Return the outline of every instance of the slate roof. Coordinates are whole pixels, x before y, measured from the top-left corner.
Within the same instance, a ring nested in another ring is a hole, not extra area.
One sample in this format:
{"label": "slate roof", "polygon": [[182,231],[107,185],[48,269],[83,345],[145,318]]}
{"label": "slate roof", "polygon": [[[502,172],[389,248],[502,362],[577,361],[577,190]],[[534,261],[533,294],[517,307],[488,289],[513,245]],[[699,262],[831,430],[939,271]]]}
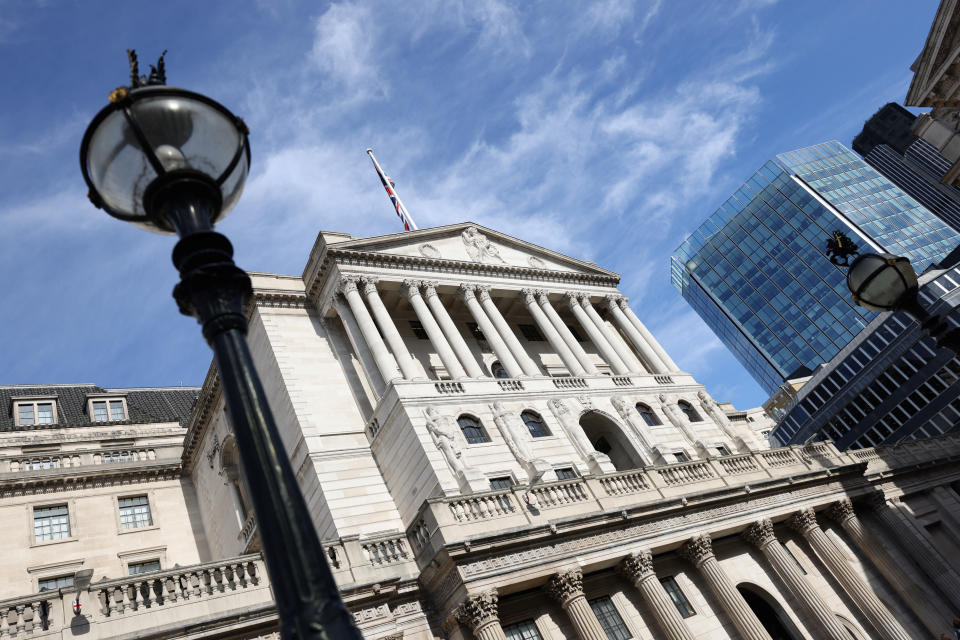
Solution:
{"label": "slate roof", "polygon": [[[24,385],[0,386],[0,431],[32,430],[46,428],[101,426],[105,424],[126,424],[176,422],[186,425],[200,391],[198,387],[107,389],[91,384],[70,385],[28,386]],[[14,418],[14,397],[45,396],[57,398],[57,413],[58,423],[49,425],[16,426]],[[127,399],[128,420],[108,423],[92,421],[87,409],[87,395],[92,394],[105,394],[114,393]]]}

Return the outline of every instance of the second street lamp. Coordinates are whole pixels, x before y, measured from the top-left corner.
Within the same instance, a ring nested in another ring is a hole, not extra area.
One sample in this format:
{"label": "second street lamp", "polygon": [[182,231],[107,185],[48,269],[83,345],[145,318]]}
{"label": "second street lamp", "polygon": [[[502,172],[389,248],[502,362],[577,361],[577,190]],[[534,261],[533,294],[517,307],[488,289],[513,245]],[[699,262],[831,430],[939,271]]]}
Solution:
{"label": "second street lamp", "polygon": [[247,324],[244,308],[252,293],[250,278],[233,263],[231,242],[212,228],[239,200],[251,161],[246,125],[220,104],[202,95],[165,85],[163,55],[148,78],[139,75],[135,53],[130,50],[131,84],[111,92],[109,105],[95,116],[84,136],[80,152],[81,167],[93,204],[115,217],[156,232],[177,234],[180,239],[173,250],[173,261],[182,276],[173,293],[181,312],[196,318],[213,352],[255,515],[284,639],[361,638],[340,596],[269,406],[246,340]]}

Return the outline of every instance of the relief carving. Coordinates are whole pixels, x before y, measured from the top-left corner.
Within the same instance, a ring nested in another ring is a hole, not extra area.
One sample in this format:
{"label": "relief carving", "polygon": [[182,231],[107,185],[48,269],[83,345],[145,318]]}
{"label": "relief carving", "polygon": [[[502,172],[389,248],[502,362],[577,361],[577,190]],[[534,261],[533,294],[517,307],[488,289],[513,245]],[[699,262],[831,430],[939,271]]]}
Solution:
{"label": "relief carving", "polygon": [[457,621],[475,631],[485,624],[496,621],[498,616],[498,598],[496,590],[491,590],[486,592],[469,596],[465,600],[458,608],[456,612]]}
{"label": "relief carving", "polygon": [[813,509],[808,507],[800,510],[791,516],[788,520],[788,525],[796,531],[805,536],[811,531],[819,526]]}
{"label": "relief carving", "polygon": [[624,558],[619,567],[622,574],[635,584],[639,583],[649,576],[654,575],[652,560],[652,553],[648,550],[641,550],[630,554]]}
{"label": "relief carving", "polygon": [[777,541],[774,534],[772,521],[767,517],[748,526],[741,534],[745,540],[761,549],[771,543]]}
{"label": "relief carving", "polygon": [[679,552],[681,556],[689,560],[697,567],[702,563],[711,557],[713,557],[712,544],[711,538],[706,534],[701,533],[696,535],[682,545]]}
{"label": "relief carving", "polygon": [[441,253],[435,246],[428,243],[419,246],[419,251],[424,257],[436,259],[441,257]]}
{"label": "relief carving", "polygon": [[852,502],[848,499],[843,499],[834,503],[827,509],[827,516],[842,525],[852,518],[856,517]]}
{"label": "relief carving", "polygon": [[444,456],[452,472],[457,475],[463,475],[467,466],[462,458],[462,451],[457,436],[459,429],[454,423],[453,418],[441,415],[434,407],[428,407],[425,412],[427,428],[431,435],[435,444]]}
{"label": "relief carving", "polygon": [[573,598],[584,596],[583,587],[583,575],[580,569],[576,567],[559,572],[550,578],[545,585],[544,588],[548,596],[564,606]]}
{"label": "relief carving", "polygon": [[470,259],[475,262],[480,262],[505,263],[498,250],[476,227],[469,227],[462,232],[461,236]]}

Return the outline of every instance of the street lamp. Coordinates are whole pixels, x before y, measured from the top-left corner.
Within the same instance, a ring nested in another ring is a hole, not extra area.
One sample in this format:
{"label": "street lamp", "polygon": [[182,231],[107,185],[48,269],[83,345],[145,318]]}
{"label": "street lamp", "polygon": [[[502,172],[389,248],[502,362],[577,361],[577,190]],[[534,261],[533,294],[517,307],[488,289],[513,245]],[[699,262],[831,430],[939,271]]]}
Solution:
{"label": "street lamp", "polygon": [[873,253],[859,254],[859,247],[843,232],[835,231],[827,241],[827,252],[830,260],[836,265],[848,269],[846,281],[854,302],[860,306],[878,312],[902,311],[910,315],[920,323],[922,330],[934,338],[939,345],[960,354],[960,329],[952,326],[947,320],[947,315],[932,315],[920,304],[918,298],[919,286],[917,276],[908,258],[885,253]]}
{"label": "street lamp", "polygon": [[196,318],[214,355],[238,448],[278,609],[282,638],[361,638],[340,596],[271,412],[246,340],[247,324],[243,306],[253,292],[249,276],[232,262],[233,249],[227,238],[212,228],[239,200],[251,159],[246,125],[223,106],[202,95],[166,85],[163,54],[149,76],[139,76],[136,53],[128,49],[132,83],[110,93],[110,103],[96,115],[86,131],[80,150],[80,163],[92,203],[112,216],[158,233],[174,233],[180,238],[173,251],[173,262],[182,277],[173,294],[182,313]]}

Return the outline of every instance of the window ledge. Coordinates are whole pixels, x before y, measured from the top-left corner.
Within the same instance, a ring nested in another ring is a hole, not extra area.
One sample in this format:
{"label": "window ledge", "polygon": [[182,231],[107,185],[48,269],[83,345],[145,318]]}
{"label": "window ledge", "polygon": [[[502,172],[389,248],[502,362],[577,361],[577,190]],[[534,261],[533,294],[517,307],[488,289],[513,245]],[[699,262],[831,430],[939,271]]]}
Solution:
{"label": "window ledge", "polygon": [[118,532],[118,535],[122,535],[126,534],[137,533],[160,529],[160,525],[153,525],[135,528],[129,528],[125,529],[121,528]]}
{"label": "window ledge", "polygon": [[76,542],[79,538],[75,536],[70,537],[57,539],[54,540],[42,541],[39,542],[35,541],[30,545],[31,548],[72,542]]}

